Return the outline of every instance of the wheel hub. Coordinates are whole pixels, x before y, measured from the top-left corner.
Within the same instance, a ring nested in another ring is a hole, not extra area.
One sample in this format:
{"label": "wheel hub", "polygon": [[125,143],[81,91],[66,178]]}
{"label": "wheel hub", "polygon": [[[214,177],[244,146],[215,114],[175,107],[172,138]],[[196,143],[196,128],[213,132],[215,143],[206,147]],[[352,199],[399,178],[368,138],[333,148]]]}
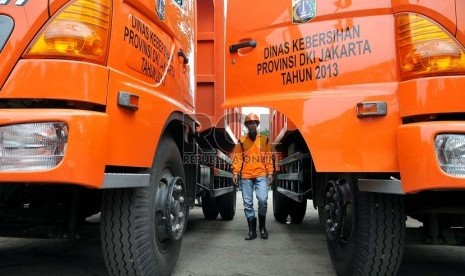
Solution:
{"label": "wheel hub", "polygon": [[166,218],[165,223],[167,233],[170,238],[176,240],[180,239],[182,235],[186,221],[186,216],[185,211],[186,209],[184,195],[184,183],[180,177],[175,177],[171,182],[168,189],[166,204],[165,214]]}
{"label": "wheel hub", "polygon": [[326,218],[325,226],[326,236],[331,240],[344,239],[350,235],[352,224],[352,212],[349,211],[352,201],[350,187],[346,179],[339,179],[337,180],[331,180],[327,182],[325,189],[325,220]]}

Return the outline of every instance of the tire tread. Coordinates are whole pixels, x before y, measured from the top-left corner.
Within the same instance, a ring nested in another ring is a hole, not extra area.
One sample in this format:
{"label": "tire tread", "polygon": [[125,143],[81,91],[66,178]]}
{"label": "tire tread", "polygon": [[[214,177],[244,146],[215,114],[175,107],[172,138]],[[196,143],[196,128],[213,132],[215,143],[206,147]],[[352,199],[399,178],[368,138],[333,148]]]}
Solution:
{"label": "tire tread", "polygon": [[354,186],[353,180],[355,177],[348,175],[344,175],[339,177],[346,179],[349,183],[352,194],[351,201],[347,201],[353,206],[349,209],[353,212],[352,229],[351,235],[342,240],[334,240],[327,238],[328,248],[333,265],[338,275],[344,276],[391,275],[397,275],[401,264],[405,240],[405,209],[402,195],[396,195],[376,193],[360,192]]}
{"label": "tire tread", "polygon": [[204,215],[204,217],[208,220],[216,220],[218,216],[219,212],[218,203],[217,198],[213,198],[208,195],[204,195],[206,196],[202,196],[202,211]]}
{"label": "tire tread", "polygon": [[235,215],[236,203],[236,192],[234,189],[234,191],[223,195],[217,198],[218,209],[221,216],[223,220],[231,220],[233,219]]}
{"label": "tire tread", "polygon": [[283,195],[278,192],[275,185],[275,187],[273,187],[273,212],[275,220],[281,223],[286,223],[287,218],[289,214],[289,208],[290,200]]}
{"label": "tire tread", "polygon": [[[181,246],[181,240],[173,241],[167,250],[159,252],[155,239],[154,225],[152,213],[155,207],[153,200],[156,189],[156,182],[147,187],[104,190],[102,200],[101,233],[103,255],[109,275],[116,276],[124,276],[169,275],[177,260]],[[159,144],[160,151],[156,153],[160,163],[155,163],[153,170],[156,177],[165,162],[173,166],[173,170],[184,179],[184,173],[180,156],[176,145],[172,139],[164,137]]]}
{"label": "tire tread", "polygon": [[354,271],[353,275],[396,275],[400,267],[405,236],[405,225],[403,221],[404,213],[403,205],[400,196],[394,195],[360,193],[359,203],[364,202],[369,204],[359,204],[359,224],[360,228],[359,235],[359,253],[353,266]]}

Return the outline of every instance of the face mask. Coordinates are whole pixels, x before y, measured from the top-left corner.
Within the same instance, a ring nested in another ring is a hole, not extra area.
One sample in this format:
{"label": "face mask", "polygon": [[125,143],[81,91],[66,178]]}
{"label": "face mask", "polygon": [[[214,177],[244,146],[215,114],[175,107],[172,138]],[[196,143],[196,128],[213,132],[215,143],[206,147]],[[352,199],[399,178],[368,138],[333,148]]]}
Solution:
{"label": "face mask", "polygon": [[249,134],[249,138],[254,141],[257,135],[257,132],[255,131],[249,131],[248,136]]}

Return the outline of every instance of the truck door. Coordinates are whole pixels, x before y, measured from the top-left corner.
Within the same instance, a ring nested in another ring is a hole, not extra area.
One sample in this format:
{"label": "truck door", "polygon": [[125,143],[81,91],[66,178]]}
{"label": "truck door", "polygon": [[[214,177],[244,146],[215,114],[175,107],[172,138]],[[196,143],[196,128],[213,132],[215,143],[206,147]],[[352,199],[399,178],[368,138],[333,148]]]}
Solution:
{"label": "truck door", "polygon": [[[372,82],[382,82],[391,81],[396,78],[395,63],[393,59],[395,47],[386,43],[385,37],[394,33],[392,29],[379,30],[379,24],[392,23],[392,16],[387,16],[391,5],[388,0],[376,1],[357,1],[341,0],[333,1],[299,0],[276,1],[272,2],[259,0],[255,1],[234,0],[228,1],[226,47],[226,103],[233,101],[239,103],[243,99],[249,102],[256,96],[257,103],[271,101],[273,95],[316,91],[341,85],[348,85]],[[379,17],[369,17],[375,12]]]}
{"label": "truck door", "polygon": [[[193,88],[189,87],[191,78],[193,74],[194,62],[193,58],[194,48],[193,41],[194,37],[193,30],[194,23],[193,0],[183,0],[169,1],[163,0],[149,1],[133,0],[126,0],[115,5],[115,9],[121,9],[124,13],[118,16],[118,20],[114,20],[112,28],[114,33],[111,40],[112,50],[109,57],[109,67],[116,68],[126,74],[136,77],[151,89],[182,103],[193,105]],[[131,89],[122,87],[118,90]]]}
{"label": "truck door", "polygon": [[272,3],[264,1],[252,1],[237,0],[228,2],[226,41],[226,101],[238,98],[246,97],[250,100],[252,96],[258,96],[268,94],[274,90],[279,92],[282,88],[279,71],[267,66],[268,61],[277,60],[290,54],[290,44],[292,33],[297,30],[290,25],[290,9],[291,1],[276,1]]}
{"label": "truck door", "polygon": [[[150,130],[155,134],[157,128],[163,126],[165,118],[171,113],[172,106],[165,106],[166,99],[177,106],[181,106],[193,110],[193,92],[194,54],[194,15],[193,0],[155,0],[151,1],[139,0],[125,0],[123,1],[114,1],[112,28],[108,65],[110,69],[107,113],[112,117],[114,122],[129,120],[133,121],[150,119]],[[108,162],[112,164],[120,164],[129,163],[145,166],[148,159],[152,162],[153,157],[149,157],[151,150],[144,150],[145,158],[141,158],[141,154],[135,151],[138,147],[133,141],[140,139],[146,139],[142,144],[153,145],[152,137],[134,123],[126,123],[124,128],[113,128],[109,135],[111,142],[118,150],[109,153]],[[119,105],[114,105],[119,99],[120,92],[130,93],[139,97],[139,111],[127,111]]]}
{"label": "truck door", "polygon": [[[312,0],[285,0],[272,2],[263,0],[247,1],[228,1],[227,9],[225,62],[226,90],[224,107],[247,106],[263,106],[279,111],[296,126],[311,153],[317,172],[340,171],[393,171],[397,169],[395,141],[396,128],[399,123],[396,87],[399,80],[395,26],[391,0],[369,1],[341,0],[332,1]],[[362,102],[383,101],[389,105],[389,114],[377,119],[362,120],[357,117],[357,105]]]}
{"label": "truck door", "polygon": [[179,62],[178,69],[180,73],[182,91],[184,99],[190,106],[194,106],[195,77],[194,55],[195,49],[194,27],[195,17],[194,4],[192,0],[174,0],[174,18],[178,18],[178,22],[172,26],[176,30],[175,32],[181,34],[178,35],[177,48],[175,53]]}

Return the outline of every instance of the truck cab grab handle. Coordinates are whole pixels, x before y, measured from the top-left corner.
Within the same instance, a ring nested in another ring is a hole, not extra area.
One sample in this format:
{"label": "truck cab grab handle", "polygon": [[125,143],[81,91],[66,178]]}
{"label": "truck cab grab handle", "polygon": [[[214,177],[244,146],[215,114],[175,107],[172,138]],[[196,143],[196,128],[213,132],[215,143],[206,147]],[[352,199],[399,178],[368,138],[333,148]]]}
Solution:
{"label": "truck cab grab handle", "polygon": [[257,44],[258,43],[254,40],[249,40],[251,41],[241,42],[243,43],[234,44],[229,47],[229,52],[232,53],[236,53],[239,49],[247,47],[250,47],[255,48]]}
{"label": "truck cab grab handle", "polygon": [[182,49],[179,49],[177,53],[178,57],[182,57],[183,59],[183,64],[187,64],[189,63],[189,59],[188,58],[185,54]]}

